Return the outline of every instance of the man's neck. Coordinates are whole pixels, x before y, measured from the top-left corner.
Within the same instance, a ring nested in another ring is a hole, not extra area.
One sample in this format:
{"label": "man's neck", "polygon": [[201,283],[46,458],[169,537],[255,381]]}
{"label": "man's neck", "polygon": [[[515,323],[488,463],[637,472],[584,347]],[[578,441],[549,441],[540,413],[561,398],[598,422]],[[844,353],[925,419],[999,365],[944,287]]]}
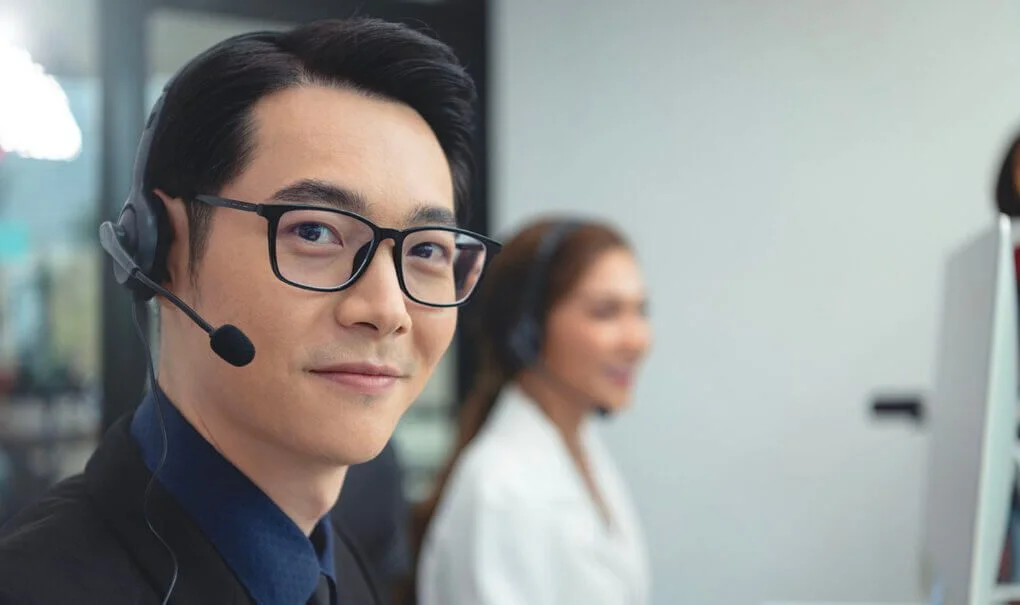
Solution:
{"label": "man's neck", "polygon": [[280,508],[306,535],[310,535],[316,524],[327,514],[337,501],[347,468],[328,465],[282,448],[263,438],[238,430],[236,424],[216,414],[217,406],[203,405],[202,396],[192,391],[194,384],[172,378],[182,374],[168,370],[160,364],[160,385],[169,399],[191,426],[222,456],[241,472]]}

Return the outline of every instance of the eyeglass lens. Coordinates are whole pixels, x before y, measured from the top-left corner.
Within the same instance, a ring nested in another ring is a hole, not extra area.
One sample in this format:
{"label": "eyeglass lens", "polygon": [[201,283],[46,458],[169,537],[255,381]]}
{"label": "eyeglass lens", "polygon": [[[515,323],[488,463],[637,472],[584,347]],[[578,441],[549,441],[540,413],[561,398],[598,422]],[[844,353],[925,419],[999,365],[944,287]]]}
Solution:
{"label": "eyeglass lens", "polygon": [[[293,283],[313,288],[330,289],[345,286],[364,266],[373,238],[373,229],[367,224],[353,217],[328,211],[306,210],[293,210],[282,215],[277,226],[275,245],[277,267],[282,277]],[[410,232],[403,240],[400,265],[406,294],[421,303],[435,305],[450,305],[466,300],[477,284],[485,263],[486,247],[482,241],[465,233],[436,228]]]}

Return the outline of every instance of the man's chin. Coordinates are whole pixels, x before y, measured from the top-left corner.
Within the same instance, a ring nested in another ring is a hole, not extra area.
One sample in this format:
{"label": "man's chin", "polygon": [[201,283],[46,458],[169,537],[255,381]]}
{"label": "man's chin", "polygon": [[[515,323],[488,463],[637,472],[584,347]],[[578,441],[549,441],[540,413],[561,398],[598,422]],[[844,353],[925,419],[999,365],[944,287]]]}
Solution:
{"label": "man's chin", "polygon": [[386,405],[350,410],[361,406],[345,406],[344,411],[338,411],[335,421],[322,423],[306,428],[309,443],[315,444],[311,449],[328,464],[339,466],[345,466],[364,463],[378,456],[392,436],[399,417],[394,418],[392,411]]}
{"label": "man's chin", "polygon": [[353,439],[343,444],[339,448],[337,443],[327,443],[318,453],[322,460],[329,466],[348,466],[366,463],[378,456],[384,448],[389,439],[388,437],[375,439],[363,438]]}
{"label": "man's chin", "polygon": [[336,387],[319,378],[314,378],[312,384],[317,386],[305,395],[313,404],[314,411],[309,418],[299,422],[304,441],[314,453],[328,463],[342,466],[364,463],[378,456],[392,436],[397,424],[408,406],[406,389],[399,388],[381,395],[371,395]]}

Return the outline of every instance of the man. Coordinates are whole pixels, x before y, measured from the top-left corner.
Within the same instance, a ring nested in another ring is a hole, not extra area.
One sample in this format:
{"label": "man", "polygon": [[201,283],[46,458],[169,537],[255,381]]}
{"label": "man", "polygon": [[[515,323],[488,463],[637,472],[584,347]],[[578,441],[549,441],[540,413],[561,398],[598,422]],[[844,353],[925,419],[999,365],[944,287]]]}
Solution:
{"label": "man", "polygon": [[[144,299],[155,293],[160,304],[159,382],[134,413],[111,428],[81,475],[64,482],[0,531],[0,602],[22,605],[140,603],[304,605],[376,603],[363,560],[343,533],[335,533],[327,516],[339,495],[347,466],[372,459],[384,447],[402,413],[418,395],[453,337],[457,307],[468,299],[497,243],[455,227],[455,210],[467,200],[474,86],[447,46],[402,26],[370,20],[316,22],[287,32],[262,32],[229,39],[198,57],[170,82],[142,137],[135,185],[118,223],[101,228],[103,248],[114,258],[117,278]],[[206,321],[239,326],[213,332]]]}

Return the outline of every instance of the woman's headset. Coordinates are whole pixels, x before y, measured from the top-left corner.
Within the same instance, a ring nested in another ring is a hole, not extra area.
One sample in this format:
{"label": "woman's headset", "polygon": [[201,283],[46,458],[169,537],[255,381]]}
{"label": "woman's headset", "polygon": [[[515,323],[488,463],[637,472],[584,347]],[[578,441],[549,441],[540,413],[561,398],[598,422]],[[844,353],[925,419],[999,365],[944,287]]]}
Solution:
{"label": "woman's headset", "polygon": [[522,292],[523,303],[521,315],[508,334],[506,343],[508,351],[515,362],[522,368],[534,368],[563,391],[567,391],[574,397],[588,401],[603,418],[611,413],[611,408],[551,371],[541,359],[541,351],[545,330],[545,323],[541,307],[547,294],[549,274],[553,260],[567,238],[585,226],[584,222],[572,220],[562,220],[555,223],[543,233],[536,251],[533,268]]}
{"label": "woman's headset", "polygon": [[547,282],[553,259],[566,239],[582,227],[583,223],[576,221],[557,221],[543,233],[536,251],[532,270],[522,292],[523,305],[520,317],[508,333],[507,340],[508,349],[514,360],[522,367],[527,368],[539,364],[544,331],[544,322],[541,306],[548,287]]}

